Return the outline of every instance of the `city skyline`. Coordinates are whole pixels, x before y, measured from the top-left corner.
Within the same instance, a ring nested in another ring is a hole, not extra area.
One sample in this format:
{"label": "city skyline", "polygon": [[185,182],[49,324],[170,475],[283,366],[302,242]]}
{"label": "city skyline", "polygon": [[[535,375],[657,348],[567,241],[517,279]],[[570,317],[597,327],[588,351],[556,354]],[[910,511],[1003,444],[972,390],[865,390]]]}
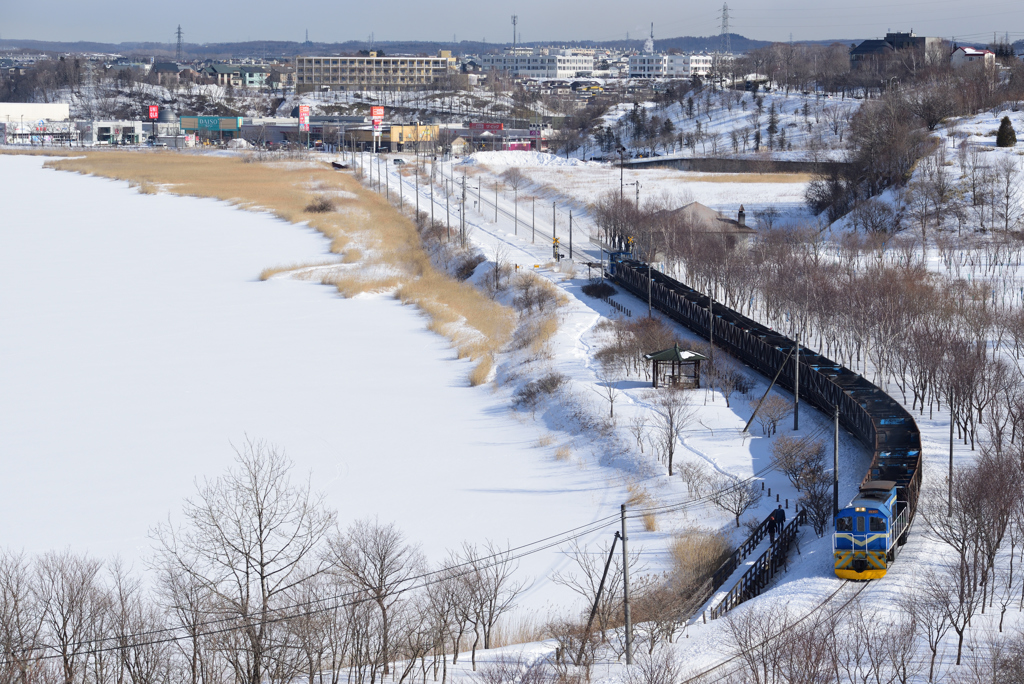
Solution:
{"label": "city skyline", "polygon": [[[0,46],[21,40],[98,42],[105,43],[144,42],[173,43],[175,26],[182,24],[187,44],[262,41],[304,41],[309,30],[309,41],[321,43],[374,40],[447,42],[464,40],[497,43],[512,43],[511,14],[519,16],[517,41],[536,42],[643,40],[654,26],[655,40],[687,36],[713,36],[721,31],[721,3],[654,0],[623,18],[621,4],[606,0],[595,0],[581,13],[578,3],[525,0],[505,5],[491,5],[468,15],[457,4],[446,0],[425,11],[423,4],[397,0],[377,5],[368,3],[337,7],[324,2],[307,5],[307,11],[281,15],[276,4],[260,0],[247,3],[245,11],[227,21],[210,20],[208,6],[189,0],[176,3],[172,14],[163,6],[140,5],[132,14],[106,16],[67,0],[42,0],[31,5],[21,4],[9,7],[0,24]],[[1008,33],[1011,41],[1024,37],[1024,26],[1011,26],[1008,21],[1021,14],[1011,0],[989,0],[975,4],[969,13],[958,0],[911,1],[857,6],[830,0],[808,6],[799,0],[783,0],[761,5],[738,1],[729,3],[729,31],[751,39],[768,41],[849,40],[880,37],[888,31],[908,31],[953,39],[966,43],[987,43],[993,39],[993,26],[1000,26],[994,37],[1001,39]],[[39,16],[52,17],[48,22],[39,22]]]}

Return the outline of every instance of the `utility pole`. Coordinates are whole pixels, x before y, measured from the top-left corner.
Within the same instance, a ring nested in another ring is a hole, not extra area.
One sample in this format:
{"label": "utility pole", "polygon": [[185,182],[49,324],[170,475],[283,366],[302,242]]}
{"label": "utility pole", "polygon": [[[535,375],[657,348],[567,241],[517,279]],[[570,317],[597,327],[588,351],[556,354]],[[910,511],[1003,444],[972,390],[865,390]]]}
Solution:
{"label": "utility pole", "polygon": [[648,260],[648,298],[649,310],[648,317],[651,318],[652,316],[652,280],[651,265]]}
{"label": "utility pole", "polygon": [[518,233],[518,207],[517,186],[514,190],[514,233],[517,237]]}
{"label": "utility pole", "polygon": [[515,58],[516,38],[516,34],[518,18],[517,15],[512,15],[511,21],[513,28],[513,39],[512,46],[513,48],[512,53],[513,59]]}
{"label": "utility pole", "polygon": [[495,181],[495,224],[498,220],[498,198],[499,186],[497,181]]}
{"label": "utility pole", "polygon": [[708,308],[709,312],[709,354],[713,360],[714,349],[713,326],[714,321],[713,310],[713,296],[710,289],[710,284],[709,287],[709,304]]}
{"label": "utility pole", "polygon": [[639,209],[639,205],[640,191],[641,185],[639,181],[636,181],[635,186],[636,184],[636,206],[637,212]]}
{"label": "utility pole", "polygon": [[569,215],[569,238],[570,260],[574,259],[573,258],[573,228],[572,211],[570,208]]}
{"label": "utility pole", "polygon": [[535,229],[536,225],[535,220],[535,209],[536,199],[534,196],[532,204],[532,244],[535,244]]}
{"label": "utility pole", "polygon": [[834,409],[834,481],[833,493],[834,516],[838,514],[839,510],[839,490],[838,467],[839,443],[839,407],[837,403]]}
{"label": "utility pole", "polygon": [[800,363],[800,333],[798,332],[796,336],[796,352],[794,374],[794,431],[799,430],[799,403]]}
{"label": "utility pole", "polygon": [[465,248],[465,218],[466,196],[466,183],[465,185],[466,178],[465,173],[462,180],[462,207],[460,213],[461,218],[460,237],[461,245]]}
{"label": "utility pole", "polygon": [[627,545],[628,539],[626,535],[626,505],[622,504],[620,508],[621,522],[621,534],[623,553],[623,601],[625,625],[625,656],[627,665],[632,665],[632,629],[630,608],[629,601],[629,572],[628,567],[629,563]]}
{"label": "utility pole", "polygon": [[953,482],[953,459],[954,437],[954,432],[955,414],[951,409],[950,424],[949,457],[948,490],[948,504],[947,517],[952,517]]}
{"label": "utility pole", "polygon": [[622,202],[624,197],[624,158],[625,148],[620,146],[619,150],[620,158],[620,202]]}
{"label": "utility pole", "polygon": [[553,213],[552,234],[553,240],[557,241],[556,217],[556,202],[553,201]]}

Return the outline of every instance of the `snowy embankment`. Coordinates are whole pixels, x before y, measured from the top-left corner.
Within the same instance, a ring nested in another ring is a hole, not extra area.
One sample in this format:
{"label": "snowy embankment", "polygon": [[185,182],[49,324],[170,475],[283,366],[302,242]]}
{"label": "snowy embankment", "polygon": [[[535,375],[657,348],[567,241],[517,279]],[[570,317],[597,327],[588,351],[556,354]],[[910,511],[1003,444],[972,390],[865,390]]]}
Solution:
{"label": "snowy embankment", "polygon": [[[925,522],[918,518],[908,544],[884,581],[845,587],[832,575],[831,538],[817,539],[807,527],[802,532],[799,555],[792,557],[789,571],[779,578],[771,591],[737,610],[737,614],[785,610],[791,620],[821,618],[842,607],[844,625],[859,615],[892,616],[894,607],[927,589],[932,572],[941,572],[947,555],[945,546],[928,537]],[[747,476],[760,470],[768,440],[736,441],[737,420],[750,415],[750,403],[734,399],[731,411],[713,393],[708,407],[700,409],[701,426],[683,440],[686,451],[683,459],[699,459],[731,474]],[[510,219],[511,197],[499,190],[497,217],[485,191],[480,197],[483,211],[470,202],[465,220],[474,228],[470,235],[488,256],[505,249],[503,257],[519,264],[546,263],[550,248],[548,239],[533,243],[530,231],[517,230]],[[602,337],[582,319],[576,326],[563,324],[550,365],[570,374],[576,387],[590,387],[599,398],[602,383],[592,356]],[[673,651],[683,667],[695,672],[724,662],[731,640],[724,620],[689,626],[687,636]],[[926,479],[941,482],[948,457],[948,413],[938,412],[931,416],[916,416],[922,433]],[[575,275],[559,273],[566,269],[542,268],[542,273],[574,296],[563,315],[563,321],[594,312],[613,317],[617,315],[608,305],[581,295],[582,271],[577,265]],[[867,453],[844,432],[841,448],[841,503],[850,500],[867,468]],[[991,653],[989,646],[1002,638],[998,630],[999,609],[975,616],[966,647],[975,663],[984,663]],[[620,427],[636,416],[652,416],[651,395],[638,382],[621,383],[622,397],[615,407]],[[487,188],[504,167],[519,166],[531,179],[554,161],[537,162],[514,153],[501,153],[488,164],[495,175],[470,174],[471,186]],[[700,507],[664,521],[669,530],[695,525],[728,526],[719,512]],[[956,638],[947,634],[937,646],[936,662],[939,674],[956,672]],[[583,168],[551,168],[560,196],[577,194],[584,191],[568,192],[591,165]],[[912,649],[911,681],[924,681],[930,652],[921,640]],[[685,500],[686,494],[674,481],[644,482],[660,500]],[[828,431],[828,419],[807,409],[800,434]],[[597,666],[608,681],[621,681],[623,671],[613,658]],[[954,458],[958,465],[972,464],[978,454],[957,443]],[[643,313],[644,303],[621,293],[615,298],[636,313]],[[786,483],[779,473],[763,473],[766,483],[785,492]],[[1002,270],[1019,268],[1019,260],[993,253],[990,258],[1001,259]],[[654,536],[631,532],[631,538],[642,537],[649,551],[658,552]],[[741,193],[742,184],[719,184],[724,197]],[[766,198],[771,202],[773,185],[778,195],[785,196],[785,184],[765,184]],[[1012,631],[1020,621],[1020,612],[1007,613],[1005,629]],[[879,624],[896,629],[896,620],[882,620]],[[392,193],[400,182],[398,173],[392,175]],[[548,217],[543,228],[549,236],[553,222]],[[765,387],[763,381],[751,394],[758,397]],[[889,259],[900,260],[898,248],[887,255]],[[416,191],[407,180],[402,187],[410,194]],[[557,225],[564,226],[564,214],[557,212]],[[576,260],[595,258],[596,254],[585,253]],[[679,329],[681,339],[693,339],[687,332]],[[712,674],[717,677],[729,672],[728,667]],[[900,398],[896,387],[889,387],[892,396]],[[564,227],[559,231],[565,251]],[[720,436],[717,444],[710,437],[712,433]],[[974,260],[961,254],[960,261]],[[848,603],[856,594],[857,604]],[[460,180],[457,167],[453,179]],[[440,175],[450,177],[446,168]],[[648,460],[648,468],[658,469]]]}

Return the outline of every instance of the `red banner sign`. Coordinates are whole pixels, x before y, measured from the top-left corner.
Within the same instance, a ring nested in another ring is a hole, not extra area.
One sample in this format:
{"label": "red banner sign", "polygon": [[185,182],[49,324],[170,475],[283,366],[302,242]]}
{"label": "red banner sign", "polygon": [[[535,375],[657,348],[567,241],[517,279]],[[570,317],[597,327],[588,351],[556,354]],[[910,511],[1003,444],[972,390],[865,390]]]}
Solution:
{"label": "red banner sign", "polygon": [[470,130],[476,130],[499,131],[504,130],[504,127],[502,123],[478,122],[472,122],[467,125]]}
{"label": "red banner sign", "polygon": [[384,106],[371,106],[371,119],[375,121],[382,121],[384,118]]}
{"label": "red banner sign", "polygon": [[151,105],[148,107],[149,115],[149,119],[154,120],[158,118],[159,112],[159,105]]}
{"label": "red banner sign", "polygon": [[309,131],[309,125],[310,107],[307,105],[299,105],[299,131]]}

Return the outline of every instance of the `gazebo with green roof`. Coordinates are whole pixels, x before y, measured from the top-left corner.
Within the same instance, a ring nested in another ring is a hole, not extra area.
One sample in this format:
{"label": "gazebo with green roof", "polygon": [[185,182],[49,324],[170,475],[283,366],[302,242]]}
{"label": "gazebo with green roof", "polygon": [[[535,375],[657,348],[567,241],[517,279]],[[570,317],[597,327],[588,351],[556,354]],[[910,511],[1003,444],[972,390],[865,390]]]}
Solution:
{"label": "gazebo with green roof", "polygon": [[653,387],[658,388],[660,384],[700,388],[700,362],[708,359],[703,355],[690,350],[681,350],[677,343],[671,348],[649,354],[645,354],[644,358],[652,362]]}

